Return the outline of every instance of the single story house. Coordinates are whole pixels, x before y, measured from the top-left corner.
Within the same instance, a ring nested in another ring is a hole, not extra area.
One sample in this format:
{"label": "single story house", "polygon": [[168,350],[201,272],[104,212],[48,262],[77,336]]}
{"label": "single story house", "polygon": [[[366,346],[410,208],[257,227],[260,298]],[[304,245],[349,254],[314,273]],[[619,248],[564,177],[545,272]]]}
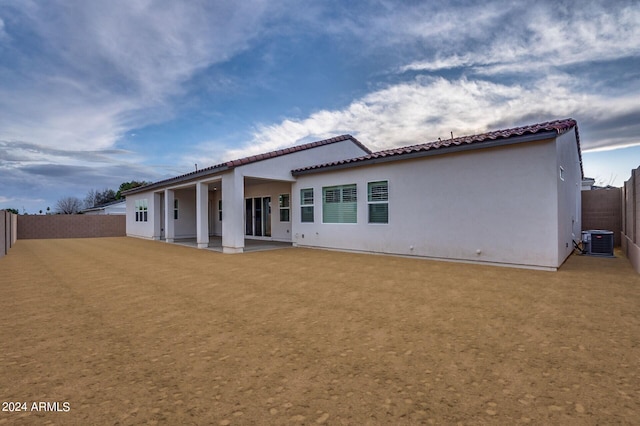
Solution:
{"label": "single story house", "polygon": [[126,199],[121,199],[108,203],[98,206],[82,210],[81,213],[89,215],[126,215]]}
{"label": "single story house", "polygon": [[573,251],[573,241],[580,238],[582,163],[577,123],[571,118],[521,127],[403,147],[373,153],[350,134],[232,161],[127,191],[127,235],[171,242],[179,238],[195,238],[199,248],[208,248],[210,236],[222,236],[223,253],[243,252],[245,239],[261,239],[291,242],[295,246],[411,256],[553,270],[557,269]]}

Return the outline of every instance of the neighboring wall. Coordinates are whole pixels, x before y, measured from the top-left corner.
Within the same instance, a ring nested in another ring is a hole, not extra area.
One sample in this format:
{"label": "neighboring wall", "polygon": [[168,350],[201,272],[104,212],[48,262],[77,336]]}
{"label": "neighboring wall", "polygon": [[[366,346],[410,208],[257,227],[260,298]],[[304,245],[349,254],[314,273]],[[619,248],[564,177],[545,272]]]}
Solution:
{"label": "neighboring wall", "polygon": [[0,258],[8,254],[9,250],[15,243],[17,239],[17,215],[16,215],[5,210],[0,210]]}
{"label": "neighboring wall", "polygon": [[622,249],[636,271],[640,274],[640,238],[638,234],[640,233],[640,167],[632,171],[631,179],[626,181],[623,188],[622,201]]}
{"label": "neighboring wall", "polygon": [[39,239],[62,238],[85,238],[125,236],[125,216],[121,215],[19,215],[17,222],[17,235],[18,239]]}
{"label": "neighboring wall", "polygon": [[609,230],[614,232],[614,244],[619,247],[621,245],[622,225],[622,194],[623,192],[621,188],[612,188],[583,191],[581,192],[582,200],[582,230],[591,230],[595,229],[604,230]]}

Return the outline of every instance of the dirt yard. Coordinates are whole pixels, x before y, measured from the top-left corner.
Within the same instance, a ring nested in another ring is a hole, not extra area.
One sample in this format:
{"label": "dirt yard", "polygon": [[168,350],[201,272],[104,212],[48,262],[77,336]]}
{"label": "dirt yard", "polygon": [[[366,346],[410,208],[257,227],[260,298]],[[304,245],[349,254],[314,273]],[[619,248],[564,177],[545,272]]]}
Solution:
{"label": "dirt yard", "polygon": [[[21,240],[0,263],[0,400],[5,410],[19,403],[27,411],[0,411],[0,424],[353,424],[637,424],[640,413],[640,278],[618,251],[616,259],[572,256],[557,273],[304,249],[285,249],[236,255],[226,255],[157,242],[125,238]],[[49,402],[42,411],[32,410],[34,402]]]}

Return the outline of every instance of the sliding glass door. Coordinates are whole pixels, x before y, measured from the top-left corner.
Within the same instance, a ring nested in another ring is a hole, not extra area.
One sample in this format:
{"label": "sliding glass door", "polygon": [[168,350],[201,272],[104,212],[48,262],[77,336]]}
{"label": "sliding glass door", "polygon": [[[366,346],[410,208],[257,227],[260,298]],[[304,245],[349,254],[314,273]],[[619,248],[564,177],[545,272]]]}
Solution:
{"label": "sliding glass door", "polygon": [[245,235],[260,236],[271,237],[271,197],[256,197],[254,198],[247,198],[245,201]]}

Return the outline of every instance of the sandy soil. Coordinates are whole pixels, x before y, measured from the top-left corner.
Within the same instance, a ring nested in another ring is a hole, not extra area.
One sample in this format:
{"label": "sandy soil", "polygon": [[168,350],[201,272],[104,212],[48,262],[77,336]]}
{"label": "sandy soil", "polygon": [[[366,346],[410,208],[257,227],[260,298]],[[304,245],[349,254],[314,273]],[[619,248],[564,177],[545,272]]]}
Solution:
{"label": "sandy soil", "polygon": [[[0,424],[423,424],[592,424],[637,423],[640,414],[640,278],[619,251],[616,259],[572,256],[557,273],[303,249],[286,249],[237,255],[226,255],[156,242],[124,238],[20,241],[0,263],[0,401],[28,403],[27,412],[0,412]],[[32,402],[69,403],[69,412],[32,411]]]}

